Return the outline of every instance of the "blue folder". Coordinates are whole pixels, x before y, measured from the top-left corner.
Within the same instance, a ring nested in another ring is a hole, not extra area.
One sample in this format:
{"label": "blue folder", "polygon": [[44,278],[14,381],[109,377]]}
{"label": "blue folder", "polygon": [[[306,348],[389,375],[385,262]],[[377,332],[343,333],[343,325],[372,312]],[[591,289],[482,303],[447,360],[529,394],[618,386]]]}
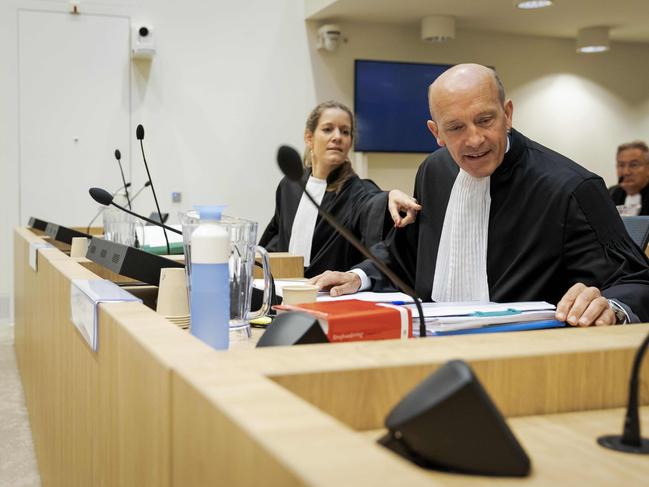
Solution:
{"label": "blue folder", "polygon": [[499,332],[522,331],[544,329],[565,327],[566,323],[556,320],[545,320],[539,321],[501,324],[499,325],[491,325],[475,328],[456,330],[430,332],[432,336],[442,336],[466,334],[474,334]]}

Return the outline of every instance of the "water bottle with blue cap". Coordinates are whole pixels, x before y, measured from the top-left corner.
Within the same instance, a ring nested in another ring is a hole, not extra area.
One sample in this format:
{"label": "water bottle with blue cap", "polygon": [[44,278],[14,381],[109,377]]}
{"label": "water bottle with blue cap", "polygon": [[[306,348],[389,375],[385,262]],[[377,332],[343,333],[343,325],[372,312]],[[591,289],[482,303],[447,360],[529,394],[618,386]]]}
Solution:
{"label": "water bottle with blue cap", "polygon": [[230,298],[229,277],[230,239],[227,229],[219,224],[224,206],[196,206],[200,219],[200,225],[191,233],[191,274],[190,299],[191,333],[195,336],[216,349],[228,349],[229,343]]}

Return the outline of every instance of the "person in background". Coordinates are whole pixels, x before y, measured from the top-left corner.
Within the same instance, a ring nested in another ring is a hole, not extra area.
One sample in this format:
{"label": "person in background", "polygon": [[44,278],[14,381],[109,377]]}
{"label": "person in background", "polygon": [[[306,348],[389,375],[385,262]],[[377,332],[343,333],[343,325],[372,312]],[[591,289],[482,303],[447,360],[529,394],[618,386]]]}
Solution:
{"label": "person in background", "polygon": [[[391,226],[387,209],[387,194],[370,180],[360,179],[354,171],[348,158],[355,134],[354,116],[349,108],[336,101],[327,101],[316,106],[307,118],[304,137],[306,147],[304,164],[307,169],[302,185],[283,178],[277,187],[275,213],[258,243],[270,252],[290,252],[304,257],[305,277],[312,277],[328,269],[345,270],[363,260],[362,255],[327,223],[319,217],[317,210],[303,193],[303,184],[321,205],[329,211],[348,229],[365,244],[370,246],[382,240]],[[402,197],[411,199],[401,192]]]}
{"label": "person in background", "polygon": [[617,181],[615,185],[608,187],[609,194],[613,195],[614,192],[619,188],[620,188],[620,184],[623,180],[622,172],[622,168],[616,164],[616,181]]}
{"label": "person in background", "polygon": [[[506,99],[502,82],[493,69],[476,64],[461,64],[451,68],[438,77],[429,87],[430,130],[440,147],[421,164],[416,177],[414,194],[421,209],[416,221],[404,228],[395,228],[386,239],[371,250],[417,292],[422,299],[441,302],[482,301],[508,302],[541,300],[557,304],[556,318],[573,326],[608,325],[649,320],[649,260],[628,235],[601,178],[561,155],[529,139],[512,127],[513,103]],[[375,291],[392,290],[389,281],[370,260],[365,260],[350,272],[325,272],[310,281],[335,296],[367,289]],[[400,206],[410,212],[418,209],[406,200]]]}
{"label": "person in background", "polygon": [[618,185],[609,189],[613,201],[623,215],[649,215],[649,147],[643,141],[633,141],[619,146],[617,150],[616,165],[619,181]]}

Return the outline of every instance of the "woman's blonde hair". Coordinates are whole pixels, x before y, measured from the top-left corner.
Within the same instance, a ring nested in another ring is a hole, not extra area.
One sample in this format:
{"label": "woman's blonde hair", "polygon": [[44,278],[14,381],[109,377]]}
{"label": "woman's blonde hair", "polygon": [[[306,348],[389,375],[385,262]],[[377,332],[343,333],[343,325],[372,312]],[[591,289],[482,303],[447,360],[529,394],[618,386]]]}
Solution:
{"label": "woman's blonde hair", "polygon": [[[355,136],[355,120],[352,111],[345,105],[332,99],[321,103],[316,106],[309,115],[306,122],[305,130],[314,134],[319,122],[321,116],[324,111],[331,108],[339,109],[347,113],[350,119],[351,125],[351,139],[354,140]],[[327,179],[328,183],[327,190],[337,192],[342,188],[345,182],[355,174],[350,162],[347,158],[340,167],[333,171]],[[305,167],[311,168],[313,163],[311,150],[307,148],[304,154],[303,161]]]}

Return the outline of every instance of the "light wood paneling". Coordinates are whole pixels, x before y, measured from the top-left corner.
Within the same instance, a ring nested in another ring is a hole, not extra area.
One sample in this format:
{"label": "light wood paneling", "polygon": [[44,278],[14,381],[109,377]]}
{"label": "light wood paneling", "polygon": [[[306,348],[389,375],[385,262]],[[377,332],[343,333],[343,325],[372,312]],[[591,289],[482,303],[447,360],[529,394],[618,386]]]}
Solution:
{"label": "light wood paneling", "polygon": [[[621,327],[568,329],[455,337],[441,337],[425,340],[341,343],[334,346],[309,345],[258,350],[254,355],[236,351],[230,352],[230,360],[249,369],[253,368],[355,429],[373,429],[379,427],[390,409],[413,387],[448,360],[461,358],[469,362],[505,416],[540,414],[618,407],[626,403],[629,371],[637,348],[649,330],[649,324]],[[641,399],[644,404],[649,404],[649,389],[645,384]],[[649,375],[649,363],[644,363],[643,374]]]}
{"label": "light wood paneling", "polygon": [[83,359],[85,343],[70,321],[70,278],[97,279],[93,274],[79,266],[55,249],[39,250],[38,271],[34,272],[27,262],[30,238],[23,239],[20,234],[16,234],[17,243],[16,248],[16,352],[27,401],[37,457],[43,485],[88,485],[92,463],[92,451],[90,447],[94,419],[91,412],[97,408],[93,401],[96,396],[95,366]]}
{"label": "light wood paneling", "polygon": [[[271,252],[269,256],[271,272],[274,279],[289,278],[304,278],[304,258],[301,256],[294,255],[287,252]],[[263,277],[261,268],[254,266],[254,277],[259,279]],[[256,258],[259,263],[261,258]]]}
{"label": "light wood paneling", "polygon": [[361,437],[345,428],[342,424],[262,376],[231,365],[226,357],[229,352],[184,362],[175,369],[173,387],[174,435],[174,485],[369,485],[402,486],[434,485],[416,468],[394,457],[382,448],[364,445]]}

